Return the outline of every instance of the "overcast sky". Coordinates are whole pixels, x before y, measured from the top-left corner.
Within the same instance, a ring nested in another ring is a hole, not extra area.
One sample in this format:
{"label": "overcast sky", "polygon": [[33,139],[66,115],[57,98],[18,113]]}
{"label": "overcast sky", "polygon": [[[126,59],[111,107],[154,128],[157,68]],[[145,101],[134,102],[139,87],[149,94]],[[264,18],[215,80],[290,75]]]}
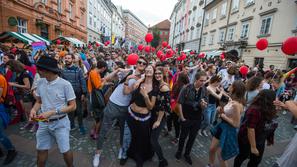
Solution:
{"label": "overcast sky", "polygon": [[112,0],[112,1],[115,5],[119,5],[123,7],[123,9],[128,9],[138,17],[144,24],[148,26],[148,25],[152,26],[159,22],[160,22],[166,19],[169,19],[170,16],[174,6],[177,1],[178,0]]}

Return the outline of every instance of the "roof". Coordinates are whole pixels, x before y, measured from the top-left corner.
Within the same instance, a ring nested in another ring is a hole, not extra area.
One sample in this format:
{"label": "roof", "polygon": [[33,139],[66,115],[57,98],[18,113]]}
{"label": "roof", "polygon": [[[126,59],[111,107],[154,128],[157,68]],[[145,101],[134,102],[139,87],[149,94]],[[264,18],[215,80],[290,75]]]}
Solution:
{"label": "roof", "polygon": [[152,27],[152,28],[156,27],[160,30],[169,30],[170,28],[170,22],[167,18],[166,20],[164,20],[160,22],[153,26]]}
{"label": "roof", "polygon": [[128,9],[124,9],[123,12],[124,13],[128,13],[132,16],[146,28],[148,27],[135,15],[129,10]]}

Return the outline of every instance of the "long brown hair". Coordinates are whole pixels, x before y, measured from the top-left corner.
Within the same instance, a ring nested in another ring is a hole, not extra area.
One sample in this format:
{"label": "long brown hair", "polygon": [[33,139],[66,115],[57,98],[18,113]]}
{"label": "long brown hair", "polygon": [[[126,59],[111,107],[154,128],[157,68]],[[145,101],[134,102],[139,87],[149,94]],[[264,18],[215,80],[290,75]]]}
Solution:
{"label": "long brown hair", "polygon": [[235,81],[234,81],[232,85],[230,86],[232,86],[232,90],[231,95],[232,100],[238,101],[240,103],[244,105],[246,103],[245,94],[246,90],[245,85],[242,81],[238,80],[237,80]]}

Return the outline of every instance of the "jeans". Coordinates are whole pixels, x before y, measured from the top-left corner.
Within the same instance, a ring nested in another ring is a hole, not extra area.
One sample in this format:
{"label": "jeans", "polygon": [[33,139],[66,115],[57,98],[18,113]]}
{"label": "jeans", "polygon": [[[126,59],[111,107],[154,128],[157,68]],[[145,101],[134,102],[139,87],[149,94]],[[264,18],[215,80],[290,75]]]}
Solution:
{"label": "jeans", "polygon": [[77,115],[78,123],[79,127],[83,127],[83,112],[82,107],[81,96],[77,96],[76,99],[76,106],[77,106],[75,111],[73,112],[68,113],[68,116],[70,121],[71,127],[75,127],[75,118]]}
{"label": "jeans", "polygon": [[214,122],[216,113],[216,104],[208,104],[208,107],[204,110],[203,115],[204,113],[204,120],[202,122],[201,126],[201,130],[204,130]]}
{"label": "jeans", "polygon": [[164,159],[164,158],[163,154],[162,149],[158,140],[161,132],[165,125],[166,121],[165,115],[164,117],[160,123],[159,127],[155,128],[157,129],[152,129],[150,140],[154,151],[155,151],[160,161]]}
{"label": "jeans", "polygon": [[247,167],[257,167],[260,163],[262,159],[265,147],[265,143],[263,144],[257,145],[256,148],[257,148],[259,152],[259,156],[257,156],[251,153],[250,148],[250,144],[247,144],[239,143],[239,148],[240,152],[236,157],[234,161],[234,167],[240,167],[245,160],[249,158],[249,163],[248,161]]}
{"label": "jeans", "polygon": [[112,125],[114,120],[117,119],[119,120],[120,130],[120,141],[121,147],[123,144],[123,139],[125,123],[126,117],[127,119],[128,107],[126,106],[119,106],[109,101],[105,107],[104,110],[103,119],[100,127],[99,134],[97,141],[97,149],[101,151],[105,140],[105,137],[107,133],[111,128],[112,130]]}
{"label": "jeans", "polygon": [[172,112],[167,118],[167,125],[168,131],[171,131],[172,127],[172,123],[173,121],[173,125],[175,130],[175,138],[179,138],[180,133],[180,129],[179,116],[174,112]]}
{"label": "jeans", "polygon": [[120,159],[126,159],[127,157],[127,152],[129,148],[131,141],[131,132],[128,126],[127,120],[126,122],[125,120],[124,129],[123,138],[121,150],[122,150],[121,152]]}
{"label": "jeans", "polygon": [[10,140],[6,135],[4,132],[3,121],[1,117],[0,119],[0,140],[1,144],[5,147],[6,150],[13,150],[15,149]]}
{"label": "jeans", "polygon": [[182,153],[186,138],[188,137],[188,141],[187,142],[185,151],[185,155],[189,155],[191,151],[193,145],[199,129],[200,129],[201,120],[187,120],[182,122],[181,123],[181,131],[178,148],[178,153]]}

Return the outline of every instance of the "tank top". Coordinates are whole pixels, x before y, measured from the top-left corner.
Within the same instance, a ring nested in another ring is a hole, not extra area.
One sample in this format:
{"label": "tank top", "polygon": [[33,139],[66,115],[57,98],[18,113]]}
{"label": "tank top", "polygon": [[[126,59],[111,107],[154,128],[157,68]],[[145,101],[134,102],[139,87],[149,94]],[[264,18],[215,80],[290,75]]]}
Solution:
{"label": "tank top", "polygon": [[233,113],[234,107],[233,109],[232,102],[231,100],[230,103],[229,101],[225,107],[224,105],[224,112],[228,117],[232,115]]}

